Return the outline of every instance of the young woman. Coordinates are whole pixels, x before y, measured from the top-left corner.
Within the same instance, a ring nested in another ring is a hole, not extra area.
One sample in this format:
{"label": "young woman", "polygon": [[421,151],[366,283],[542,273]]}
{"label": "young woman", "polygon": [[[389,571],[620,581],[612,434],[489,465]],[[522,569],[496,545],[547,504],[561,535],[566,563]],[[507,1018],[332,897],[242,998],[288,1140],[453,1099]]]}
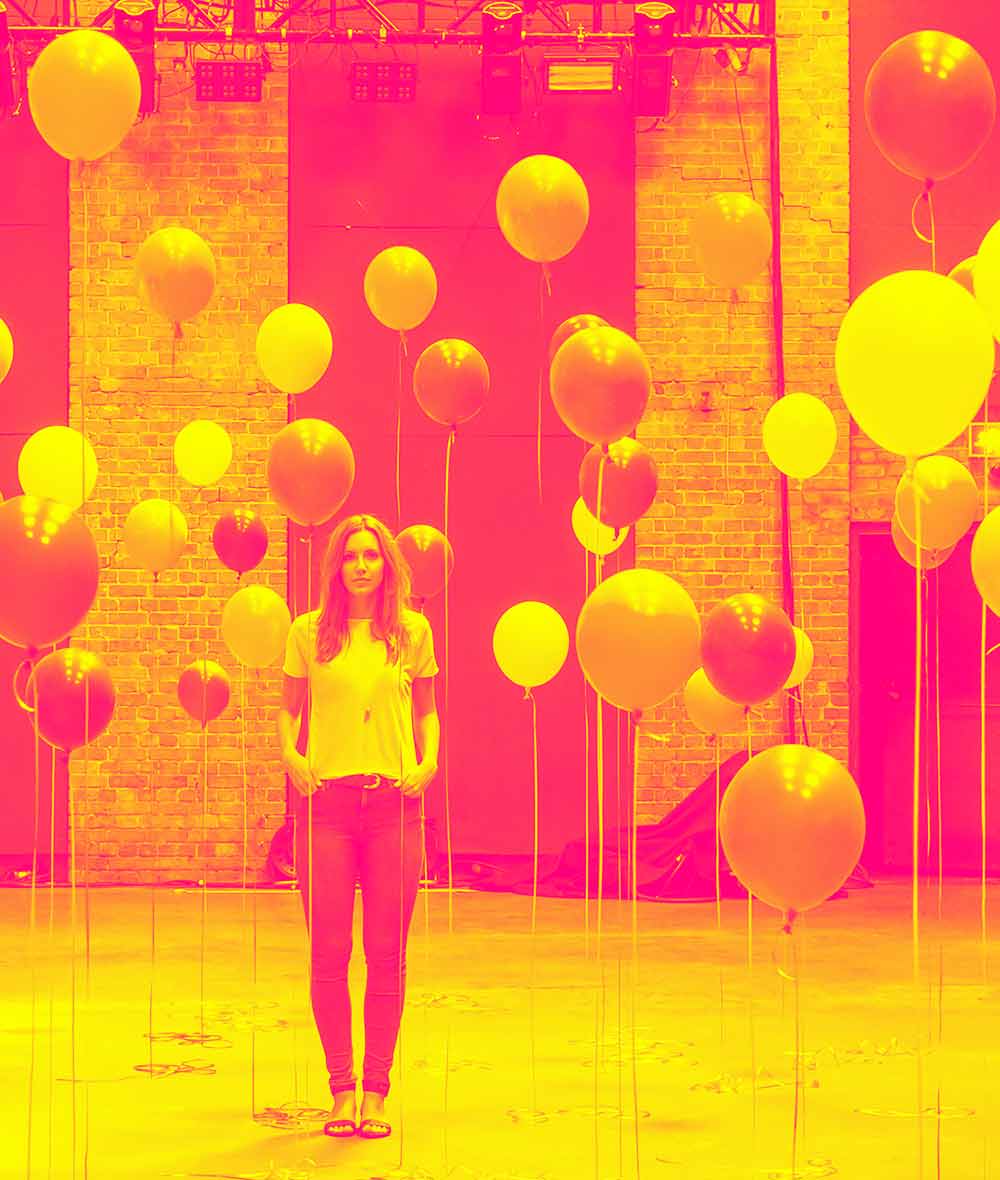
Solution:
{"label": "young woman", "polygon": [[[296,824],[297,872],[311,938],[311,1000],[329,1074],[333,1108],[326,1135],[380,1138],[392,1133],[383,1111],[403,1006],[406,940],[416,894],[422,854],[420,798],[436,774],[440,732],[432,679],[438,672],[427,618],[407,608],[410,580],[406,563],[387,527],[371,516],[352,516],[335,527],[324,555],[320,607],[295,619],[288,637],[278,729],[284,763],[298,793]],[[356,879],[361,885],[367,983],[364,1004],[365,1041],[360,1122],[357,1118],[348,981]],[[296,751],[298,720],[308,697],[309,732],[306,755]]]}

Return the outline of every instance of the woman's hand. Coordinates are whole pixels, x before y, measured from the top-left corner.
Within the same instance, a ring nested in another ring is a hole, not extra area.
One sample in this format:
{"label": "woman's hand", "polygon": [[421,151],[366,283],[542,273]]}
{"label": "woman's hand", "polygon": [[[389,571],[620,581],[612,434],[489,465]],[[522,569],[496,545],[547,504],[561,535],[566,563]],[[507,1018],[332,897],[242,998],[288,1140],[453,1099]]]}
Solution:
{"label": "woman's hand", "polygon": [[404,777],[400,782],[401,793],[406,797],[419,798],[433,780],[438,770],[436,763],[426,761],[419,763],[414,771]]}
{"label": "woman's hand", "polygon": [[306,757],[294,750],[284,755],[283,760],[294,787],[302,795],[307,797],[315,792],[320,786],[320,779],[317,773],[310,765]]}

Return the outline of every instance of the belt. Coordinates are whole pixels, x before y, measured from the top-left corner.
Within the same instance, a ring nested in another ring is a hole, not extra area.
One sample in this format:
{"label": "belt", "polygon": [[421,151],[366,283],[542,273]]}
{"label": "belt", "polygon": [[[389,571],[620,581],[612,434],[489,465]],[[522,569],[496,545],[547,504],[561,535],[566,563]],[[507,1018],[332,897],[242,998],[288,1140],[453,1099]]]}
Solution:
{"label": "belt", "polygon": [[359,774],[323,780],[323,786],[331,785],[364,788],[362,789],[374,789],[384,786],[398,786],[398,781],[379,774],[369,774],[363,775]]}

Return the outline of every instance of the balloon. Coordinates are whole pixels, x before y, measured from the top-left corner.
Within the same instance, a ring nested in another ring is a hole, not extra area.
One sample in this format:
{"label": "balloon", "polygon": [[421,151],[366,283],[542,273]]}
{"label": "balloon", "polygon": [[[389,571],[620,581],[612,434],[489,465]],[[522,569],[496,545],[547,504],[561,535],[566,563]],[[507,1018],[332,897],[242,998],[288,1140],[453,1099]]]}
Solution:
{"label": "balloon", "polygon": [[499,184],[496,197],[496,208],[499,227],[505,239],[518,253],[532,261],[546,263],[564,257],[575,247],[587,226],[589,215],[589,199],[585,183],[577,171],[561,158],[547,155],[533,155],[520,160],[509,169]]}
{"label": "balloon", "polygon": [[[905,533],[897,517],[894,516],[891,523],[891,536],[897,551],[902,558],[910,565],[916,567],[917,563],[917,549],[913,542]],[[932,550],[922,549],[920,555],[920,569],[925,572],[941,565],[953,552],[954,546],[941,550]]]}
{"label": "balloon", "polygon": [[560,614],[552,607],[542,602],[523,601],[507,609],[496,623],[493,635],[493,652],[501,671],[514,683],[526,689],[541,685],[552,679],[562,668],[567,657],[569,645],[568,629]]}
{"label": "balloon", "polygon": [[185,516],[175,505],[163,499],[153,498],[139,502],[131,509],[127,517],[123,534],[123,542],[126,550],[133,561],[156,576],[165,569],[173,567],[177,562],[187,542],[188,528]]}
{"label": "balloon", "polygon": [[996,614],[1000,614],[1000,508],[993,508],[981,521],[973,537],[970,559],[973,578],[980,595],[990,609]]}
{"label": "balloon", "polygon": [[326,320],[319,312],[304,304],[290,303],[272,310],[257,329],[256,354],[259,367],[269,382],[282,392],[293,395],[301,393],[311,388],[322,378],[330,363],[333,349],[332,335]]}
{"label": "balloon", "polygon": [[374,257],[367,267],[364,278],[364,295],[369,308],[376,319],[385,326],[398,331],[408,331],[422,323],[431,312],[437,298],[437,279],[432,264],[422,253],[409,246],[393,246],[382,251]]}
{"label": "balloon", "polygon": [[948,272],[948,277],[959,283],[971,294],[975,294],[974,285],[974,270],[977,256],[973,255],[961,261]]}
{"label": "balloon", "polygon": [[691,224],[691,236],[697,261],[709,282],[719,286],[735,288],[750,282],[759,276],[767,264],[772,249],[772,231],[769,219],[762,207],[748,194],[734,192],[715,194],[699,208]]}
{"label": "balloon", "polygon": [[[895,516],[908,539],[924,548],[933,550],[953,547],[966,532],[976,518],[979,501],[979,493],[973,476],[962,463],[948,455],[933,455],[917,460],[911,473],[905,470],[898,483],[895,494]],[[919,506],[919,539],[917,512]]]}
{"label": "balloon", "polygon": [[561,323],[553,333],[550,341],[548,359],[550,364],[561,346],[568,338],[577,332],[587,328],[609,326],[607,321],[599,315],[587,313],[582,313],[568,318]]}
{"label": "balloon", "polygon": [[992,378],[995,348],[986,315],[975,298],[946,276],[924,271],[903,271],[876,281],[856,298],[841,323],[835,349],[836,376],[845,404],[860,428],[885,450],[912,457],[935,452],[948,444],[967,427],[984,400]]}
{"label": "balloon", "polygon": [[865,839],[865,815],[861,795],[850,773],[836,760],[816,747],[788,744],[771,747],[751,758],[734,776],[722,800],[719,821],[721,843],[730,868],[749,892],[788,914],[815,908],[839,889],[857,865]]}
{"label": "balloon", "polygon": [[13,645],[37,648],[60,642],[80,624],[93,603],[98,585],[99,564],[96,544],[86,524],[62,503],[20,495],[0,505],[0,630],[0,636]]}
{"label": "balloon", "polygon": [[631,711],[653,707],[685,683],[699,662],[700,623],[693,601],[680,584],[663,572],[647,569],[630,569],[614,574],[594,589],[584,602],[576,625],[576,651],[586,679],[600,695],[617,707]]}
{"label": "balloon", "polygon": [[715,607],[705,620],[702,642],[702,663],[708,679],[723,696],[747,706],[766,700],[780,689],[793,669],[795,657],[795,638],[792,626],[785,612],[757,593],[744,593],[731,596]]}
{"label": "balloon", "polygon": [[188,665],[180,675],[177,686],[178,698],[185,711],[204,728],[211,721],[217,718],[226,708],[230,699],[230,680],[225,670],[216,662],[206,659],[199,659]]}
{"label": "balloon", "polygon": [[272,497],[281,510],[296,523],[305,526],[322,524],[333,516],[347,499],[355,479],[355,460],[350,444],[344,435],[330,423],[322,419],[302,418],[291,422],[278,433],[271,445],[267,466],[267,475]]}
{"label": "balloon", "polygon": [[[598,446],[591,447],[582,461],[579,473],[579,491],[588,511],[604,523],[617,529],[631,525],[643,516],[655,500],[658,483],[656,463],[649,451],[636,440],[626,436],[611,444],[607,449],[603,470],[600,475],[602,455],[606,453]],[[601,498],[600,513],[598,513],[598,490]]]}
{"label": "balloon", "polygon": [[985,309],[994,339],[1000,339],[1000,221],[997,221],[984,236],[974,260],[972,279],[975,298],[980,306]]}
{"label": "balloon", "polygon": [[451,544],[442,532],[430,525],[413,525],[401,531],[395,538],[411,571],[412,595],[415,599],[432,598],[442,591],[454,568],[454,556]]}
{"label": "balloon", "polygon": [[581,498],[575,502],[571,516],[571,525],[576,538],[586,551],[597,556],[607,556],[621,547],[628,535],[629,528],[614,529],[598,521]]}
{"label": "balloon", "polygon": [[151,308],[175,324],[191,319],[207,305],[213,294],[216,275],[215,259],[207,243],[196,233],[188,229],[174,226],[162,228],[149,235],[141,247],[136,258],[136,267],[141,295]]}
{"label": "balloon", "polygon": [[205,487],[218,482],[229,468],[232,458],[232,443],[226,430],[214,421],[197,419],[184,426],[177,434],[174,444],[174,454],[175,464],[181,477],[194,486]]}
{"label": "balloon", "polygon": [[683,697],[688,716],[698,729],[715,736],[745,732],[746,727],[746,707],[730,700],[718,692],[707,678],[703,669],[699,668],[691,675],[685,686]]}
{"label": "balloon", "polygon": [[611,327],[597,327],[581,330],[568,338],[561,346],[550,367],[550,387],[552,399],[559,416],[573,433],[591,443],[605,445],[618,440],[632,432],[644,414],[652,386],[650,366],[640,346],[624,332]]}
{"label": "balloon", "polygon": [[4,380],[10,371],[13,361],[14,344],[12,335],[6,323],[0,318],[0,383]]}
{"label": "balloon", "polygon": [[283,657],[287,635],[291,624],[291,617],[286,601],[270,588],[260,585],[251,585],[237,590],[229,599],[223,609],[221,629],[223,639],[228,649],[239,662],[247,666],[259,668],[274,664]]}
{"label": "balloon", "polygon": [[803,393],[790,393],[775,401],[766,414],[763,426],[763,442],[766,453],[775,467],[789,477],[802,480],[815,476],[827,465],[836,447],[837,429],[833,414],[824,402],[814,396]]}
{"label": "balloon", "polygon": [[461,339],[443,339],[430,344],[421,354],[414,368],[413,383],[415,397],[423,412],[433,420],[448,426],[453,426],[471,419],[483,408],[490,386],[490,373],[485,359],[474,346]]}
{"label": "balloon", "polygon": [[266,527],[257,513],[250,509],[236,508],[222,515],[217,521],[213,530],[213,545],[218,556],[225,565],[241,574],[253,569],[260,563],[267,551],[269,540]]}
{"label": "balloon", "polygon": [[797,687],[806,679],[812,668],[814,660],[814,649],[811,641],[807,633],[797,626],[793,626],[795,645],[795,655],[792,669],[782,687],[787,690]]}
{"label": "balloon", "polygon": [[99,737],[107,728],[114,712],[115,692],[110,673],[99,656],[80,648],[68,647],[48,653],[35,666],[28,681],[27,702],[32,712],[37,708],[38,733],[52,746],[67,751],[78,748]]}
{"label": "balloon", "polygon": [[137,66],[128,51],[115,38],[93,29],[77,29],[57,37],[41,50],[28,76],[28,100],[33,121],[43,139],[58,154],[68,159],[94,160],[117,148],[136,120],[141,94],[141,82]]}
{"label": "balloon", "polygon": [[961,171],[981,150],[992,131],[996,110],[996,95],[990,71],[980,54],[964,40],[936,30],[922,30],[901,37],[885,49],[869,71],[864,92],[864,113],[872,137],[882,154],[900,171],[915,178],[940,180]]}
{"label": "balloon", "polygon": [[90,442],[76,430],[59,425],[42,428],[30,436],[23,445],[18,460],[18,478],[24,493],[31,496],[55,500],[75,511],[92,493],[98,474],[96,455]]}

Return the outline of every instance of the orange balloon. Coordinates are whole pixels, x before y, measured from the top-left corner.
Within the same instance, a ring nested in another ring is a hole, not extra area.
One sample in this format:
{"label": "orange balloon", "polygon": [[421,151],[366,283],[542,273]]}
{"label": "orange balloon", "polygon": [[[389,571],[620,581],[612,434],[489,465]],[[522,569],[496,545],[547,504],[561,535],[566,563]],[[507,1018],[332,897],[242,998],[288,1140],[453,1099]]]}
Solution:
{"label": "orange balloon", "polygon": [[793,669],[796,651],[794,630],[784,610],[755,593],[744,593],[731,596],[715,607],[706,618],[702,646],[702,663],[709,681],[725,697],[740,704],[749,706],[763,701],[781,689]]}
{"label": "orange balloon", "polygon": [[199,659],[188,665],[179,678],[177,688],[179,701],[186,712],[204,728],[211,721],[217,718],[228,705],[230,697],[230,678],[221,666],[211,660]]}
{"label": "orange balloon", "polygon": [[948,277],[959,283],[971,294],[975,295],[974,284],[974,272],[976,260],[976,254],[961,261],[948,272]]}
{"label": "orange balloon", "polygon": [[732,871],[749,892],[789,915],[816,907],[838,890],[857,865],[865,839],[865,815],[861,795],[850,773],[836,760],[816,747],[788,744],[771,747],[751,758],[734,776],[723,798],[719,823],[721,844]]}
{"label": "orange balloon", "polygon": [[701,206],[692,221],[691,236],[698,262],[709,282],[723,287],[736,288],[756,279],[764,269],[770,256],[772,244],[772,230],[767,214],[753,198],[743,193],[720,193],[712,197]]}
{"label": "orange balloon", "polygon": [[550,341],[548,358],[550,364],[561,346],[568,338],[577,332],[587,328],[609,326],[607,321],[599,315],[587,313],[582,313],[568,318],[561,323],[553,333]]}
{"label": "orange balloon", "polygon": [[98,585],[99,565],[96,545],[87,525],[67,507],[51,500],[20,495],[0,504],[0,611],[0,637],[15,645],[36,648],[60,642],[80,624],[94,601]]}
{"label": "orange balloon", "polygon": [[304,418],[291,422],[279,432],[272,443],[268,458],[267,475],[272,496],[275,502],[290,519],[303,526],[322,524],[333,516],[345,502],[352,488],[355,476],[355,460],[350,444],[344,435],[330,423],[322,419]]}
{"label": "orange balloon", "polygon": [[[909,564],[915,568],[917,564],[917,548],[913,542],[906,534],[896,515],[891,522],[891,537],[898,554]],[[949,558],[955,546],[940,550],[932,550],[922,549],[920,555],[920,567],[923,572],[936,568]]]}
{"label": "orange balloon", "polygon": [[616,573],[597,586],[584,602],[576,626],[576,652],[587,680],[601,696],[619,708],[631,711],[654,707],[683,685],[699,663],[700,622],[692,599],[679,583],[659,570],[633,569]]}
{"label": "orange balloon", "polygon": [[453,570],[454,564],[454,554],[451,544],[442,532],[430,525],[413,525],[401,531],[396,538],[399,547],[410,568],[412,583],[412,595],[416,600],[434,597],[442,591]]}
{"label": "orange balloon", "polygon": [[141,295],[151,308],[175,324],[191,319],[207,305],[213,294],[216,275],[215,259],[207,243],[195,231],[175,226],[160,229],[149,235],[141,247],[136,258],[136,267]]}
{"label": "orange balloon", "polygon": [[97,655],[79,648],[69,647],[49,653],[36,664],[29,679],[26,696],[29,707],[37,708],[37,721],[39,733],[51,746],[68,751],[79,748],[100,736],[107,728],[112,718],[115,704],[115,691],[109,670]]}
{"label": "orange balloon", "polygon": [[421,354],[414,368],[413,383],[415,397],[423,412],[433,420],[452,427],[470,419],[483,408],[490,386],[490,373],[486,362],[481,353],[472,345],[461,339],[442,339],[428,346]]}
{"label": "orange balloon", "polygon": [[580,174],[564,160],[550,155],[533,155],[520,160],[509,169],[499,184],[496,197],[497,220],[503,236],[516,251],[532,261],[545,263],[561,259],[574,248],[586,228],[589,217],[589,199],[586,186]]}
{"label": "orange balloon", "polygon": [[863,94],[866,123],[879,150],[897,169],[920,180],[946,178],[964,169],[984,146],[992,130],[996,113],[996,94],[990,70],[979,53],[964,40],[936,30],[922,30],[903,36],[886,48],[870,69]]}
{"label": "orange balloon", "polygon": [[616,328],[606,326],[584,329],[570,336],[561,346],[552,363],[550,371],[550,389],[553,402],[561,419],[574,434],[591,443],[605,445],[617,441],[633,431],[645,412],[652,386],[651,369],[642,349],[631,337]]}
{"label": "orange balloon", "polygon": [[[895,494],[895,517],[908,538],[915,544],[919,541],[921,548],[939,550],[953,547],[971,526],[977,515],[979,500],[979,492],[972,474],[962,463],[948,455],[932,455],[917,460],[911,472],[905,470],[898,483]],[[920,535],[918,539],[918,507]]]}
{"label": "orange balloon", "polygon": [[[658,483],[656,463],[649,451],[641,443],[630,437],[625,437],[611,444],[606,452],[599,446],[591,447],[582,461],[579,473],[579,491],[588,510],[603,523],[615,528],[622,528],[634,523],[645,514],[655,499]],[[601,510],[598,515],[598,495],[600,491]],[[602,457],[605,459],[601,473]]]}
{"label": "orange balloon", "polygon": [[380,252],[368,265],[363,282],[364,295],[370,310],[378,321],[393,330],[407,331],[415,328],[427,318],[435,303],[438,289],[436,275],[431,263],[422,253],[409,246],[394,246]]}

